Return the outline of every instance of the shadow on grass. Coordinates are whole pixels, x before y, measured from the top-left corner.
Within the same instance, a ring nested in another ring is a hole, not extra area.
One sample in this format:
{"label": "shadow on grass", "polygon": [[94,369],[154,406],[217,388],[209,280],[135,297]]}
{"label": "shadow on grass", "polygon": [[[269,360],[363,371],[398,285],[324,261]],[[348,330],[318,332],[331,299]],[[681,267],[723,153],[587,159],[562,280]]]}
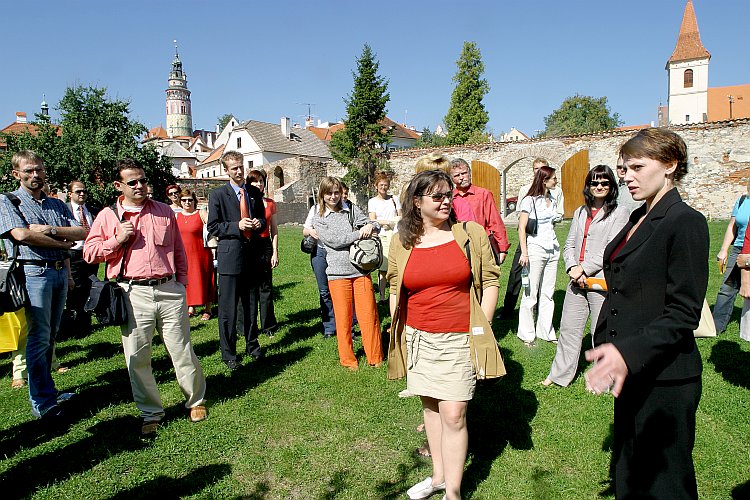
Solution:
{"label": "shadow on grass", "polygon": [[522,365],[512,359],[512,352],[503,349],[503,357],[506,368],[507,375],[498,380],[483,381],[479,382],[473,399],[469,404],[467,415],[467,424],[469,431],[469,442],[468,453],[472,461],[464,472],[463,490],[468,497],[475,491],[479,484],[488,478],[492,464],[503,452],[508,445],[519,450],[529,450],[533,448],[531,422],[536,414],[538,406],[538,401],[534,393],[521,387],[524,369]]}
{"label": "shadow on grass", "polygon": [[[425,466],[429,459],[420,458],[415,454],[411,456],[411,462],[398,464],[396,468],[397,479],[389,481],[382,481],[376,485],[375,489],[377,498],[388,499],[397,499],[404,498],[406,490],[413,485],[409,479],[412,475],[413,471]],[[333,496],[326,496],[322,498],[336,498]],[[440,498],[436,494],[435,498]]]}
{"label": "shadow on grass", "polygon": [[200,493],[204,489],[220,480],[231,473],[231,467],[227,464],[213,464],[186,471],[181,477],[175,478],[164,476],[158,476],[141,484],[120,492],[112,496],[109,500],[129,500],[159,498],[182,498]]}
{"label": "shadow on grass", "polygon": [[88,470],[101,461],[123,452],[130,452],[149,447],[149,443],[141,439],[137,432],[123,432],[123,429],[136,429],[141,423],[136,417],[121,417],[99,423],[89,429],[90,436],[71,444],[28,459],[0,474],[0,484],[4,485],[4,494],[8,498],[18,498],[30,496],[38,488]]}
{"label": "shadow on grass", "polygon": [[733,488],[731,492],[732,498],[733,499],[737,500],[750,498],[750,481],[746,482],[738,485]]}
{"label": "shadow on grass", "polygon": [[71,368],[88,363],[95,360],[104,359],[108,359],[122,354],[122,347],[120,342],[98,342],[83,346],[76,344],[68,345],[56,348],[56,353],[59,359],[63,360],[65,365]]}
{"label": "shadow on grass", "polygon": [[729,383],[746,389],[750,389],[750,353],[743,351],[736,342],[725,340],[719,340],[712,348],[708,361],[714,365],[716,371]]}

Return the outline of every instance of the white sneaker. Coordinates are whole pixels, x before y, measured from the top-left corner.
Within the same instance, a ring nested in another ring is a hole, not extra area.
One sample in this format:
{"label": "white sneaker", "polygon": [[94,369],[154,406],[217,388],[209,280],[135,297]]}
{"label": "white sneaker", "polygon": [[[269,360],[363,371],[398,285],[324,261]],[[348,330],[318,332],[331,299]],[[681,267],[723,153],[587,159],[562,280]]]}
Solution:
{"label": "white sneaker", "polygon": [[431,476],[426,478],[426,479],[416,484],[407,490],[407,495],[410,500],[418,500],[427,498],[439,490],[445,490],[445,482],[438,485],[433,485]]}
{"label": "white sneaker", "polygon": [[415,394],[411,393],[408,389],[404,389],[398,393],[398,397],[401,398],[407,398],[415,396]]}

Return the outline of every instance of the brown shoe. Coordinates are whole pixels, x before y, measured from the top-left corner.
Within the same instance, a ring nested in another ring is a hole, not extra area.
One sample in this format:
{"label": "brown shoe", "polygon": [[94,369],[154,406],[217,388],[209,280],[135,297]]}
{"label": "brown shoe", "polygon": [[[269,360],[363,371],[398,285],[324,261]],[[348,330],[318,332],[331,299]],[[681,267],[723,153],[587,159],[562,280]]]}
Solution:
{"label": "brown shoe", "polygon": [[59,366],[56,370],[56,371],[58,374],[62,374],[67,372],[71,369],[69,367],[63,366]]}
{"label": "brown shoe", "polygon": [[141,431],[141,436],[151,436],[155,434],[160,425],[160,421],[146,421],[144,420],[142,424]]}
{"label": "brown shoe", "polygon": [[196,423],[206,419],[207,417],[207,408],[203,405],[199,405],[191,408],[190,407],[189,418],[191,422]]}
{"label": "brown shoe", "polygon": [[11,388],[14,389],[20,389],[26,386],[27,383],[25,379],[13,379],[11,384]]}

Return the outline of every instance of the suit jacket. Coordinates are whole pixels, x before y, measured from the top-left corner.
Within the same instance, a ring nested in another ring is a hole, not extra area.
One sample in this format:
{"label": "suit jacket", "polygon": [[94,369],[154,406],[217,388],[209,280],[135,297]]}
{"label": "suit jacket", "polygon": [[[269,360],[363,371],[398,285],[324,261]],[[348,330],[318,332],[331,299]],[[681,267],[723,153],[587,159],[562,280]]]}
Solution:
{"label": "suit jacket", "polygon": [[[90,205],[86,202],[84,205],[86,209],[91,215],[92,219],[91,223],[93,223],[93,221],[101,210],[99,207],[94,207]],[[69,200],[66,204],[71,211],[71,213],[74,213],[74,217],[76,215],[73,211],[74,209],[72,204]]]}
{"label": "suit jacket", "polygon": [[586,275],[592,278],[600,274],[602,269],[604,250],[611,240],[617,235],[628,220],[630,212],[618,205],[608,217],[604,218],[604,211],[600,210],[593,219],[589,227],[583,262],[579,262],[588,214],[584,206],[579,207],[574,213],[564,248],[563,255],[566,271],[580,263]]}
{"label": "suit jacket", "polygon": [[609,290],[601,310],[595,333],[595,344],[611,343],[618,349],[627,364],[632,382],[656,380],[677,380],[700,376],[702,369],[702,362],[692,332],[698,325],[707,287],[709,239],[707,223],[703,215],[685,204],[675,188],[665,194],[645,217],[640,226],[612,260],[612,254],[633,226],[646,212],[645,205],[634,211],[625,227],[608,245],[604,253],[604,271]]}
{"label": "suit jacket", "polygon": [[261,228],[253,232],[251,239],[246,238],[239,229],[240,211],[238,199],[230,183],[212,190],[209,197],[207,231],[219,239],[217,250],[218,270],[219,274],[240,274],[248,269],[251,264],[248,258],[252,249],[253,242],[258,239],[260,234],[266,227],[265,211],[261,192],[254,186],[245,183],[248,206],[251,218],[257,218],[261,224]]}

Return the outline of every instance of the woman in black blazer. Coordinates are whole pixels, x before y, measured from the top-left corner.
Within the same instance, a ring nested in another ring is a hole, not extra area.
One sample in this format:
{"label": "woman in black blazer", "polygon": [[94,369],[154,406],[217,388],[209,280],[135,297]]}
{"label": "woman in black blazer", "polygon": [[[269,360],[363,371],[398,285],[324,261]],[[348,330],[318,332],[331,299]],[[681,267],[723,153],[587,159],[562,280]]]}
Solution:
{"label": "woman in black blazer", "polygon": [[675,185],[687,172],[687,147],[678,135],[665,129],[643,129],[620,149],[627,170],[625,181],[633,198],[646,203],[632,213],[628,223],[605,249],[603,266],[609,291],[601,310],[594,338],[596,347],[586,353],[586,359],[596,363],[586,374],[587,389],[596,394],[611,391],[615,398],[613,463],[616,498],[698,498],[692,455],[695,433],[695,416],[701,392],[702,363],[692,332],[698,325],[708,280],[708,228],[704,217],[682,201]]}

